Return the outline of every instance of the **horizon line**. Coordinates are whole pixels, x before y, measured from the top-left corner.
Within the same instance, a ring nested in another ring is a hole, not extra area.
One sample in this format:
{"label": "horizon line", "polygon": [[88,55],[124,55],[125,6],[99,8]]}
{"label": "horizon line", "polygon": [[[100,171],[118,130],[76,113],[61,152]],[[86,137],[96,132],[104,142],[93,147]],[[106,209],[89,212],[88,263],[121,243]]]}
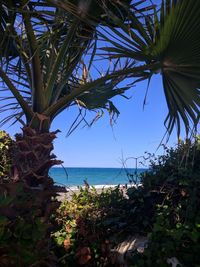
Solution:
{"label": "horizon line", "polygon": [[[50,167],[53,168],[102,168],[106,169],[104,168],[111,169],[124,169],[123,167],[104,167],[100,166],[102,167],[94,166],[56,166],[54,167]],[[148,167],[138,167],[137,169],[148,169]],[[136,169],[135,167],[128,167],[125,169]]]}

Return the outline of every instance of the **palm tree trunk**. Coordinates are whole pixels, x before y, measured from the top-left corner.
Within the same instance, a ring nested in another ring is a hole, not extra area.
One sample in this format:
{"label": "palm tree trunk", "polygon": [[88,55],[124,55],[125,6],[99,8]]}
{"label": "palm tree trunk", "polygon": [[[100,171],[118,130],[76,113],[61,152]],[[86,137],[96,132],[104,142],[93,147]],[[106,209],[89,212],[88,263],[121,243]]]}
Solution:
{"label": "palm tree trunk", "polygon": [[26,186],[31,187],[29,188],[45,189],[49,188],[53,186],[53,180],[48,176],[49,170],[52,166],[62,164],[62,161],[56,159],[56,155],[52,154],[53,146],[53,141],[56,137],[56,134],[60,131],[49,132],[49,119],[36,113],[34,117],[29,124],[22,129],[22,134],[16,134],[16,148],[14,157],[13,162],[13,166],[14,180],[19,180],[24,182]]}
{"label": "palm tree trunk", "polygon": [[36,131],[38,130],[33,129],[29,126],[25,126],[22,130],[24,134],[16,134],[16,154],[14,160],[14,166],[15,170],[17,169],[19,179],[25,182],[26,185],[30,187],[39,187],[44,189],[54,184],[48,175],[49,170],[52,166],[61,164],[63,161],[56,160],[56,156],[51,153],[53,149],[53,141],[56,137],[56,132],[47,133]]}

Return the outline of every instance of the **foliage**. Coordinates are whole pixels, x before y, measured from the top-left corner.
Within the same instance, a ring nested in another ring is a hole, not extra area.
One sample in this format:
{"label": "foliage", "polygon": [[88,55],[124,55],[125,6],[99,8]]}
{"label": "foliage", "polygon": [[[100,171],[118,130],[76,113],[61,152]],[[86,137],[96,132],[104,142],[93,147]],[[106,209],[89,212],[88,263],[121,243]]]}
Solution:
{"label": "foliage", "polygon": [[[121,2],[121,9],[127,10],[128,23],[126,24],[111,11],[107,11],[108,16],[119,28],[114,27],[110,24],[106,24],[109,29],[102,29],[101,36],[110,44],[101,48],[107,57],[118,59],[123,58],[142,63],[138,69],[138,78],[134,83],[143,80],[147,80],[148,84],[144,102],[145,106],[150,81],[153,75],[160,73],[162,77],[163,88],[169,112],[165,120],[165,124],[170,134],[176,124],[178,135],[181,129],[181,120],[188,133],[192,121],[193,125],[197,125],[199,120],[200,94],[199,95],[200,74],[199,70],[200,62],[200,33],[198,29],[200,17],[200,2],[195,0],[166,0],[161,0],[159,8],[156,10],[155,5],[153,11],[144,8],[145,12],[136,12],[135,8],[129,9]],[[125,69],[129,76],[131,76],[128,69]],[[132,74],[134,78],[135,73],[133,70]]]}
{"label": "foliage", "polygon": [[37,267],[44,266],[56,266],[56,259],[53,253],[50,249],[51,247],[51,243],[49,238],[49,234],[54,228],[53,224],[51,223],[50,216],[53,211],[59,204],[55,201],[50,201],[44,206],[44,199],[48,200],[47,196],[53,193],[49,191],[32,190],[28,188],[22,183],[17,182],[17,183],[4,184],[0,185],[0,249],[0,266],[7,267],[22,267],[33,266]]}
{"label": "foliage", "polygon": [[[68,1],[6,1],[2,0],[0,8],[1,49],[0,54],[0,78],[2,95],[0,113],[12,110],[12,114],[0,122],[5,123],[11,119],[19,121],[25,126],[23,135],[19,137],[18,144],[23,146],[17,157],[21,156],[19,167],[25,165],[22,169],[22,177],[30,178],[30,183],[10,183],[1,185],[2,196],[1,201],[1,265],[6,266],[53,265],[54,259],[50,253],[49,242],[50,224],[49,213],[58,204],[51,201],[52,191],[52,182],[47,175],[49,166],[57,163],[54,155],[50,155],[55,134],[49,133],[50,126],[55,117],[65,109],[77,105],[81,121],[86,121],[81,110],[108,110],[110,114],[120,114],[110,99],[116,95],[123,95],[128,88],[117,88],[121,81],[128,77],[136,82],[146,79],[150,80],[152,75],[158,72],[162,73],[164,89],[169,110],[169,114],[166,120],[169,133],[177,123],[178,134],[180,129],[180,122],[182,118],[188,132],[190,118],[195,126],[199,119],[199,64],[200,60],[199,37],[200,2],[195,0],[163,1],[161,10],[148,14],[154,7],[137,8],[144,1],[135,1],[131,10],[122,5],[122,17],[115,13],[122,1],[117,1],[114,9],[101,5],[97,6],[98,21],[89,17],[86,11]],[[74,255],[78,263],[101,264],[102,256],[109,261],[107,239],[112,240],[113,235],[120,239],[119,233],[148,232],[160,223],[155,205],[161,205],[160,212],[165,217],[162,201],[171,201],[166,197],[171,197],[173,203],[179,204],[180,200],[177,196],[177,175],[180,174],[181,190],[190,200],[194,199],[198,202],[195,195],[188,188],[187,177],[195,177],[195,168],[191,174],[184,170],[179,172],[162,171],[162,166],[155,174],[162,173],[161,183],[165,190],[162,194],[158,189],[160,183],[147,187],[129,190],[129,200],[123,198],[119,190],[98,195],[87,190],[81,192],[78,198],[74,197],[75,208],[67,202],[65,209],[70,211],[68,217],[60,212],[60,230],[54,234],[58,244],[62,244],[64,253],[60,251],[55,253],[62,256],[61,261],[70,262]],[[96,79],[90,75],[94,63],[99,58],[97,42],[99,35],[112,45],[105,49],[107,62],[111,63],[104,74],[100,73]],[[97,33],[96,29],[100,22],[106,31],[110,28],[107,34]],[[34,145],[35,150],[31,152],[32,146],[30,139],[41,140]],[[30,164],[26,164],[27,155],[31,156]],[[51,139],[46,146],[46,135]],[[44,162],[40,155],[46,153]],[[126,22],[121,18],[129,16]],[[38,160],[42,165],[37,168]],[[144,213],[149,215],[143,220]],[[75,129],[79,122],[75,120]],[[46,149],[41,151],[42,144]],[[170,180],[165,184],[168,175]],[[118,38],[113,37],[112,31]],[[156,175],[152,174],[153,181]],[[38,190],[33,189],[34,184]],[[94,248],[89,244],[94,243]]]}
{"label": "foliage", "polygon": [[55,251],[59,259],[61,266],[71,266],[75,259],[77,265],[73,266],[119,266],[112,263],[115,258],[112,249],[130,235],[138,234],[145,235],[151,231],[155,218],[154,216],[156,208],[155,204],[160,198],[159,194],[145,192],[142,187],[128,189],[129,200],[125,194],[125,187],[123,190],[118,187],[116,188],[108,189],[98,193],[95,188],[80,188],[80,193],[73,194],[72,199],[62,203],[56,215],[56,220],[58,224],[58,230],[52,235],[57,247]]}
{"label": "foliage", "polygon": [[[199,213],[200,196],[193,190],[193,186],[200,187],[199,178],[194,183],[192,182],[189,187],[187,193],[184,191],[174,191],[172,196],[161,205],[157,207],[156,221],[153,226],[152,232],[149,236],[150,239],[149,246],[142,258],[136,266],[155,266],[169,266],[167,263],[167,259],[176,257],[183,266],[192,266],[197,267],[200,263],[198,254],[200,247],[199,243],[200,239],[200,211]],[[175,201],[174,200],[178,195],[179,199]]]}
{"label": "foliage", "polygon": [[[184,267],[192,266],[196,267],[200,264],[198,255],[200,239],[200,215],[199,211],[200,199],[199,190],[200,186],[199,159],[200,153],[198,138],[195,142],[187,141],[182,141],[173,149],[165,148],[166,154],[151,161],[151,169],[141,177],[143,186],[127,188],[127,195],[118,187],[114,189],[104,189],[100,193],[93,187],[80,188],[80,192],[72,195],[71,200],[65,200],[60,206],[55,215],[54,211],[59,203],[52,201],[43,206],[44,200],[53,193],[48,190],[42,191],[29,189],[20,183],[1,184],[0,214],[0,250],[1,254],[0,263],[6,266],[48,266],[59,264],[59,266],[118,266],[113,264],[113,258],[112,249],[128,236],[137,234],[148,235],[149,239],[148,247],[143,254],[133,251],[129,266],[139,267],[146,266],[170,266],[167,262],[170,258],[177,258]],[[48,239],[50,231],[52,235],[52,240]]]}
{"label": "foliage", "polygon": [[[87,266],[104,266],[108,260],[109,252],[110,254],[108,237],[114,232],[119,224],[119,206],[121,207],[124,200],[125,200],[123,194],[119,188],[113,189],[102,189],[101,194],[93,187],[89,189],[86,187],[85,189],[81,188],[79,193],[74,193],[70,201],[66,200],[62,203],[56,215],[56,220],[60,229],[52,235],[58,247],[57,252],[60,258],[60,266],[71,266],[73,262],[75,267],[74,259],[78,266],[87,264]],[[114,216],[117,214],[118,218]]]}
{"label": "foliage", "polygon": [[[20,1],[3,1],[0,10],[1,15],[0,24],[3,50],[0,53],[1,64],[0,69],[0,81],[5,92],[2,98],[4,102],[1,107],[0,112],[4,112],[11,108],[14,111],[12,115],[2,119],[2,125],[11,119],[15,122],[19,120],[32,127],[38,129],[38,124],[36,116],[37,113],[48,118],[48,123],[42,130],[48,131],[53,120],[60,112],[67,108],[75,105],[80,109],[96,111],[101,110],[107,110],[115,115],[117,110],[111,100],[114,95],[123,95],[126,88],[117,89],[117,86],[124,77],[117,75],[111,75],[120,68],[120,64],[113,61],[113,68],[108,67],[104,76],[101,72],[95,80],[90,74],[91,68],[95,63],[97,44],[96,28],[105,14],[104,8],[108,5],[95,4],[95,11],[99,16],[98,21],[95,16],[89,20],[86,18],[87,12],[94,3],[80,3],[76,1],[57,1],[51,0],[47,1],[28,1],[24,3]],[[117,6],[109,3],[110,8],[115,10],[116,15],[121,15],[121,12],[117,12]],[[94,93],[96,95],[94,104]]]}
{"label": "foliage", "polygon": [[167,262],[170,258],[176,258],[184,267],[192,266],[197,267],[200,263],[198,253],[200,248],[199,244],[200,238],[200,213],[199,209],[200,201],[200,196],[199,192],[200,184],[200,170],[199,166],[200,158],[199,139],[198,136],[194,143],[187,139],[186,142],[180,141],[176,148],[165,148],[166,152],[165,156],[159,156],[156,160],[152,160],[150,172],[146,173],[142,180],[144,185],[147,190],[159,192],[159,195],[163,195],[161,203],[155,202],[154,222],[152,226],[152,230],[149,234],[149,244],[143,255],[138,257],[137,264],[133,265],[136,267],[149,266],[170,266]]}
{"label": "foliage", "polygon": [[[183,187],[186,179],[187,180],[188,178],[188,182],[186,182],[186,186],[189,183],[193,176],[198,176],[200,173],[200,167],[199,163],[200,159],[200,140],[198,135],[193,142],[187,138],[185,141],[179,140],[178,145],[174,148],[169,148],[164,145],[164,155],[157,157],[152,157],[150,164],[150,170],[144,174],[141,178],[141,182],[143,183],[144,187],[150,190],[157,188],[159,189],[163,189],[167,188],[171,186],[178,187],[180,186]],[[184,179],[184,181],[181,180]]]}
{"label": "foliage", "polygon": [[9,182],[10,175],[10,171],[12,160],[11,161],[12,156],[12,152],[14,143],[13,141],[8,134],[4,131],[0,131],[0,184],[2,183]]}
{"label": "foliage", "polygon": [[[48,200],[47,195],[53,195],[48,190],[44,192],[30,190],[21,183],[9,183],[1,185],[0,214],[0,250],[1,254],[0,263],[4,266],[47,266],[55,265],[64,266],[117,266],[112,264],[113,255],[111,250],[128,236],[136,234],[148,235],[149,239],[148,247],[143,254],[134,251],[130,260],[130,266],[138,267],[147,266],[170,266],[167,262],[170,258],[177,258],[184,267],[192,266],[196,267],[200,264],[198,255],[200,239],[200,215],[199,211],[200,199],[199,191],[200,185],[200,174],[199,161],[200,153],[198,137],[194,143],[186,139],[186,142],[180,141],[176,148],[165,148],[166,154],[151,161],[151,169],[140,178],[144,186],[128,188],[126,197],[119,187],[115,189],[104,189],[99,194],[95,188],[81,188],[78,194],[74,193],[71,200],[67,200],[61,204],[56,215],[54,211],[59,203],[50,201],[47,205],[43,205],[44,199]],[[50,231],[52,232],[53,246],[50,241],[49,236]],[[54,218],[50,219],[52,213]]]}

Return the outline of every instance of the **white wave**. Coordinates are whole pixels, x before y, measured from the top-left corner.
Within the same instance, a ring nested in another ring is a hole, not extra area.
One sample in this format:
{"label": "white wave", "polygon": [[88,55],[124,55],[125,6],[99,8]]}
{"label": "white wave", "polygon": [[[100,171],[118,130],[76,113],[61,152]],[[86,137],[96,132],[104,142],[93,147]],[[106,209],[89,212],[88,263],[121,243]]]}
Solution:
{"label": "white wave", "polygon": [[[99,189],[103,189],[103,188],[107,189],[110,188],[114,188],[118,186],[121,188],[128,187],[126,188],[135,187],[139,187],[143,185],[141,183],[137,185],[133,184],[132,185],[130,184],[124,185],[120,184],[120,185],[115,184],[109,185],[96,185],[90,186],[90,188],[95,187],[93,188]],[[65,188],[71,191],[76,191],[80,189],[80,187],[84,189],[85,189],[85,186],[70,186]]]}

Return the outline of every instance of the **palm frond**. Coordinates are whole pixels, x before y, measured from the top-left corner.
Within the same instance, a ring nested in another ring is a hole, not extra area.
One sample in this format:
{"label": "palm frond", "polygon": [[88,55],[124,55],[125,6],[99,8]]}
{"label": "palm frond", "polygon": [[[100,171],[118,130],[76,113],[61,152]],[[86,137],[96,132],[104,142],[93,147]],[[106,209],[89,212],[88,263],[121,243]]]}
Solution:
{"label": "palm frond", "polygon": [[182,119],[187,133],[191,125],[197,125],[199,119],[200,109],[200,33],[199,29],[200,19],[200,2],[193,0],[189,1],[185,0],[169,1],[162,0],[161,9],[154,8],[154,13],[152,17],[146,10],[138,16],[137,14],[129,10],[123,5],[127,12],[128,19],[126,25],[109,10],[108,15],[119,28],[117,29],[107,24],[108,31],[111,32],[112,38],[108,37],[104,29],[101,29],[99,34],[109,45],[101,48],[109,56],[115,58],[128,58],[138,62],[138,64],[142,64],[146,63],[148,69],[148,65],[156,62],[160,64],[157,70],[151,71],[151,75],[158,73],[162,75],[163,86],[169,112],[166,118],[165,124],[170,134],[176,124],[178,134],[180,133],[181,121]]}
{"label": "palm frond", "polygon": [[[6,1],[2,0],[2,5],[0,11],[2,15],[0,22],[3,37],[2,50],[0,54],[1,67],[0,78],[3,83],[4,92],[3,98],[14,109],[26,115],[28,124],[31,120],[34,113],[47,114],[52,122],[54,116],[76,101],[82,101],[87,109],[92,110],[105,109],[111,112],[117,111],[110,99],[116,95],[125,92],[125,88],[117,89],[116,86],[120,79],[126,76],[122,73],[119,80],[118,73],[110,77],[111,72],[117,70],[107,71],[104,79],[99,78],[90,80],[85,79],[85,74],[80,77],[81,72],[86,72],[83,62],[87,61],[87,69],[88,73],[92,69],[97,52],[97,43],[96,26],[102,21],[106,21],[104,7],[107,5],[116,14],[118,14],[121,19],[125,13],[120,11],[119,4],[97,0],[91,2],[86,11],[85,22],[80,15],[80,1],[55,1],[51,0],[45,1],[25,1],[22,5],[22,1]],[[97,14],[98,19],[93,18],[94,10]],[[2,107],[1,111],[6,112],[8,107]],[[53,112],[48,111],[53,109],[57,111]],[[70,101],[65,101],[68,97]],[[8,118],[13,118],[14,115]]]}

